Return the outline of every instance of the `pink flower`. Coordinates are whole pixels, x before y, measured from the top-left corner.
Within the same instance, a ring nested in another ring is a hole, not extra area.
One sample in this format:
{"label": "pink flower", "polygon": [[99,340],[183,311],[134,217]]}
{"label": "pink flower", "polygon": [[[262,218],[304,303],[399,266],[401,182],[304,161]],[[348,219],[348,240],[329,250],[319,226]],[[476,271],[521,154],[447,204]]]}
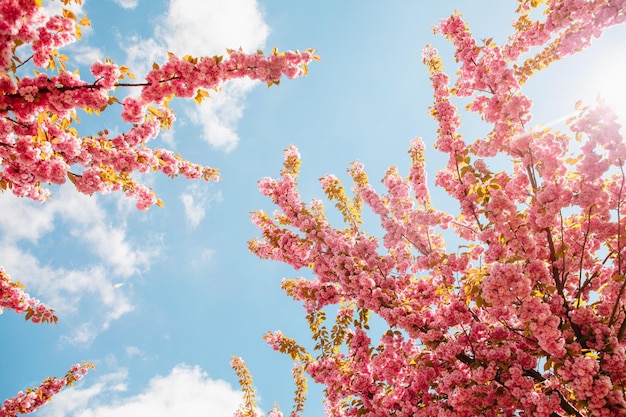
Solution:
{"label": "pink flower", "polygon": [[123,111],[121,115],[124,121],[130,123],[140,123],[143,119],[145,112],[145,106],[141,100],[130,97],[127,97],[122,101]]}

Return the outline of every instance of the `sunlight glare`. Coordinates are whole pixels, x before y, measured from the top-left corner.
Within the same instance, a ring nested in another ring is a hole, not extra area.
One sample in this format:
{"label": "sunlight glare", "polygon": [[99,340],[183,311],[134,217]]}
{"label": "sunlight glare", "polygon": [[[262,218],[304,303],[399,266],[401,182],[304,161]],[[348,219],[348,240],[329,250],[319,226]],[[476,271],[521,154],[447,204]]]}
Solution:
{"label": "sunlight glare", "polygon": [[620,57],[620,59],[616,59],[609,63],[609,65],[604,65],[602,72],[598,77],[597,94],[601,98],[612,107],[622,121],[626,121],[626,58]]}

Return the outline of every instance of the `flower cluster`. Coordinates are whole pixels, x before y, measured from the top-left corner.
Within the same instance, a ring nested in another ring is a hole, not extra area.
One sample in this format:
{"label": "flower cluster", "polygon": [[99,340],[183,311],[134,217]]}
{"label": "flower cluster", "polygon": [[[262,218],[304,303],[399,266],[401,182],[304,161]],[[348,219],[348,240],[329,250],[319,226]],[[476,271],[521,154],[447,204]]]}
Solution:
{"label": "flower cluster", "polygon": [[[155,67],[146,76],[145,82],[125,83],[123,78],[130,77],[129,69],[107,60],[93,63],[91,70],[94,81],[85,81],[76,73],[65,69],[64,56],[58,54],[57,49],[77,39],[81,26],[89,23],[85,16],[79,22],[71,11],[65,9],[62,16],[45,16],[33,0],[1,0],[0,7],[3,19],[0,31],[7,38],[0,46],[0,65],[8,76],[0,78],[0,186],[19,196],[43,201],[50,195],[44,184],[62,184],[69,178],[80,192],[88,194],[121,191],[136,198],[138,208],[145,209],[160,202],[152,191],[132,180],[133,172],[161,171],[170,177],[181,175],[189,179],[219,180],[217,169],[199,166],[169,152],[148,147],[147,142],[158,135],[160,129],[170,127],[175,118],[166,103],[173,97],[192,98],[199,103],[209,95],[206,90],[218,89],[230,79],[247,78],[277,85],[282,77],[296,78],[306,74],[308,63],[317,58],[312,50],[275,52],[267,56],[259,52],[248,54],[239,51],[229,51],[229,56],[200,57],[170,55],[166,63]],[[95,136],[81,137],[74,126],[77,122],[76,110],[81,109],[88,113],[98,113],[117,103],[121,103],[121,119],[132,125],[129,131],[110,138],[106,130]],[[58,75],[51,75],[48,70],[32,76],[17,74],[21,65],[14,49],[31,44],[34,65],[49,70],[58,70]],[[118,87],[141,87],[138,97],[128,96],[120,100],[112,95]]]}
{"label": "flower cluster", "polygon": [[0,409],[0,417],[15,417],[19,414],[26,414],[34,412],[42,405],[46,403],[65,386],[71,385],[82,378],[87,373],[90,368],[94,368],[93,364],[85,363],[72,365],[72,367],[63,378],[48,378],[42,382],[41,386],[31,389],[25,391],[27,392],[19,392],[14,398],[6,399]]}
{"label": "flower cluster", "polygon": [[[159,171],[170,177],[180,176],[194,180],[216,181],[220,178],[217,169],[195,164],[168,150],[149,147],[148,142],[159,134],[161,129],[170,127],[176,118],[167,105],[172,97],[193,98],[198,104],[209,95],[206,89],[217,89],[230,80],[247,78],[275,85],[282,77],[297,78],[307,73],[307,64],[316,58],[314,50],[281,52],[275,51],[267,57],[260,52],[249,54],[232,50],[227,57],[180,57],[170,54],[166,63],[159,68],[156,64],[143,82],[125,82],[125,78],[134,78],[128,69],[107,59],[93,63],[90,68],[92,79],[83,80],[77,71],[67,70],[67,57],[59,53],[58,49],[81,38],[81,27],[90,23],[86,16],[79,19],[69,8],[63,8],[60,15],[50,16],[45,13],[40,0],[0,0],[0,158],[0,190],[42,202],[50,195],[48,185],[63,184],[69,179],[78,191],[85,194],[120,192],[135,198],[137,206],[141,211],[162,203],[150,188],[134,180],[133,175]],[[6,401],[0,411],[0,417],[33,412],[63,387],[81,378],[90,365],[76,365],[63,379],[49,378],[38,388],[19,393],[15,398]],[[29,296],[0,269],[0,309],[9,308],[26,315],[26,319],[36,323],[58,321],[53,311]],[[82,136],[77,129],[77,111],[81,110],[88,114],[97,114],[119,104],[122,120],[130,125],[127,131],[113,135],[104,129],[96,135]],[[119,99],[115,96],[121,87],[135,88],[140,94]],[[62,0],[64,6],[82,0]],[[31,68],[35,75],[22,73]]]}
{"label": "flower cluster", "polygon": [[309,50],[302,52],[287,51],[283,53],[276,52],[268,56],[261,53],[248,54],[238,51],[231,51],[227,57],[218,56],[197,58],[189,56],[181,58],[173,54],[164,65],[149,72],[146,77],[146,84],[141,93],[141,101],[145,103],[159,103],[172,95],[183,98],[189,98],[194,97],[199,89],[216,89],[223,83],[229,80],[241,78],[249,78],[270,84],[277,84],[283,75],[289,78],[296,78],[305,74],[307,64],[315,58],[314,51]]}
{"label": "flower cluster", "polygon": [[[531,102],[521,89],[532,72],[586,46],[607,27],[624,21],[624,1],[591,2],[574,0],[546,2],[543,22],[532,22],[530,11],[545,2],[520,0],[518,21],[507,45],[497,45],[488,39],[479,44],[458,14],[442,21],[436,30],[453,43],[460,69],[455,83],[444,71],[438,52],[430,46],[422,54],[430,74],[435,100],[430,112],[439,126],[434,146],[447,156],[447,163],[434,180],[459,206],[449,214],[437,210],[427,187],[422,140],[416,139],[410,144],[411,168],[406,179],[392,166],[382,179],[383,193],[369,183],[362,164],[355,161],[348,170],[353,182],[351,199],[336,175],[321,177],[321,188],[342,215],[345,227],[331,226],[320,200],[304,203],[296,187],[300,156],[293,147],[287,149],[280,179],[262,178],[258,189],[280,209],[272,216],[259,210],[252,217],[262,236],[250,242],[250,250],[260,257],[311,270],[312,278],[284,279],[282,286],[289,296],[303,303],[315,345],[311,351],[279,332],[266,334],[268,344],[301,364],[312,379],[325,386],[325,413],[330,416],[534,415],[614,416],[626,414],[626,283],[624,234],[626,145],[616,116],[602,103],[595,107],[577,106],[577,114],[568,122],[572,135],[546,129],[539,131],[529,128]],[[469,100],[468,110],[479,113],[492,130],[486,137],[468,140],[461,135],[456,101]],[[372,236],[362,230],[364,205],[379,218],[382,236]],[[513,162],[511,168],[495,173],[488,165],[494,155]],[[369,316],[374,316],[389,329],[382,333],[369,331]],[[536,56],[519,64],[519,56],[538,46]],[[451,231],[458,250],[445,245]],[[327,325],[327,312],[333,312],[335,324]]]}
{"label": "flower cluster", "polygon": [[10,278],[2,268],[0,268],[0,315],[5,307],[12,310],[19,314],[26,313],[26,319],[36,323],[48,322],[53,323],[57,323],[57,318],[54,314],[54,310],[47,307],[38,300],[32,298],[25,292],[23,287],[20,283],[12,282]]}

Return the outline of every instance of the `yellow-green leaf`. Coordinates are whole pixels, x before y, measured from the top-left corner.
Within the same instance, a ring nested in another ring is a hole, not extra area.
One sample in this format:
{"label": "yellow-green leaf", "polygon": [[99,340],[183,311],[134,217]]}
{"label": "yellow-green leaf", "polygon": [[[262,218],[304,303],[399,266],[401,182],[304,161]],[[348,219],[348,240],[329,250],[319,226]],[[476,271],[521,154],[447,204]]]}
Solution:
{"label": "yellow-green leaf", "polygon": [[80,21],[78,23],[79,25],[84,26],[90,26],[90,21],[87,17],[87,15],[84,15]]}
{"label": "yellow-green leaf", "polygon": [[64,17],[69,18],[73,20],[76,20],[76,16],[71,10],[67,9],[62,9],[62,13]]}

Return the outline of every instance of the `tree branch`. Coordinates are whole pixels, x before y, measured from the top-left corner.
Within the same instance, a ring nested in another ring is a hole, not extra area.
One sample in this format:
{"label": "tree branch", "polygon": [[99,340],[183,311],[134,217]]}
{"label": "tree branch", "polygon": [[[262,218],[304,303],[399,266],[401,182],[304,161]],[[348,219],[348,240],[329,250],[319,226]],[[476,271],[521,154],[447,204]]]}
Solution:
{"label": "tree branch", "polygon": [[[555,392],[559,396],[561,408],[570,415],[577,417],[584,417],[564,396],[559,390],[555,389],[548,391],[548,393]],[[546,381],[546,379],[539,372],[534,369],[523,370],[522,375],[530,378],[540,383]],[[463,363],[469,366],[476,362],[476,358],[471,358],[465,353],[463,352],[456,355],[456,358]],[[498,374],[493,380],[503,386],[505,386]],[[550,416],[557,417],[563,417],[554,411]]]}

